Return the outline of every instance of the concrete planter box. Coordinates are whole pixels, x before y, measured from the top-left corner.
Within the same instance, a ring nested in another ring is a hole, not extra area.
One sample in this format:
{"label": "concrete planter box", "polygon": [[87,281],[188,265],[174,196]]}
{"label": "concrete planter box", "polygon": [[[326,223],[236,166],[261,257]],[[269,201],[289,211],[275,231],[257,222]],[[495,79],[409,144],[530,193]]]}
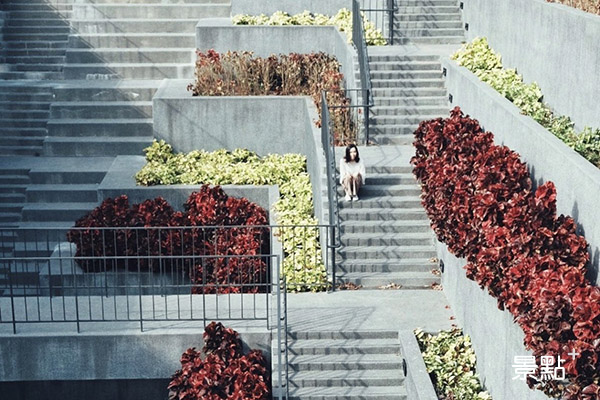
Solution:
{"label": "concrete planter box", "polygon": [[600,88],[600,79],[597,79],[597,69],[600,64],[600,47],[598,43],[600,36],[600,17],[580,10],[559,4],[551,4],[543,0],[465,0],[464,4],[463,21],[469,24],[467,35],[469,41],[477,36],[487,36],[491,47],[502,55],[503,62],[506,67],[517,68],[518,72],[523,75],[526,82],[537,81],[544,92],[544,100],[559,113],[570,116],[580,128],[586,125],[600,128],[600,115],[597,98]]}
{"label": "concrete planter box", "polygon": [[231,0],[231,11],[232,15],[242,14],[257,15],[263,14],[270,15],[278,11],[283,11],[292,14],[297,14],[307,10],[313,13],[319,13],[327,15],[335,15],[340,9],[344,8],[351,9],[352,5],[351,0],[329,0],[325,1],[319,0],[280,0],[276,1],[262,0]]}
{"label": "concrete planter box", "polygon": [[504,145],[519,153],[523,161],[527,163],[533,180],[538,184],[548,181],[553,181],[557,189],[557,213],[573,216],[578,226],[578,233],[584,235],[590,246],[591,264],[588,276],[592,282],[599,285],[598,273],[600,261],[600,230],[598,204],[600,196],[600,170],[594,166],[531,118],[520,114],[518,108],[465,68],[459,66],[453,61],[445,59],[441,62],[447,72],[446,85],[455,105],[460,106],[464,113],[478,119],[484,128],[494,134],[496,143]]}
{"label": "concrete planter box", "polygon": [[524,334],[520,326],[513,322],[513,316],[507,311],[502,311],[497,308],[497,300],[480,288],[477,283],[468,279],[463,268],[467,262],[452,255],[448,250],[446,245],[436,241],[436,246],[439,259],[444,262],[444,270],[442,276],[442,283],[446,296],[452,307],[453,312],[463,329],[464,333],[471,337],[472,345],[477,357],[477,371],[483,385],[490,393],[494,399],[505,399],[538,400],[549,399],[542,392],[531,390],[524,381],[512,379],[515,375],[512,367],[515,356],[533,355],[523,345]]}
{"label": "concrete planter box", "polygon": [[412,330],[399,331],[399,336],[401,347],[401,353],[404,357],[407,374],[404,383],[408,395],[408,399],[415,400],[438,400],[438,398],[428,373],[416,338]]}
{"label": "concrete planter box", "polygon": [[252,51],[256,56],[265,57],[276,54],[323,52],[335,56],[341,65],[341,71],[344,75],[347,89],[359,88],[355,77],[354,62],[356,51],[352,45],[348,43],[346,36],[333,26],[234,26],[229,18],[201,19],[196,28],[196,47],[203,52],[213,49],[219,52],[236,51]]}
{"label": "concrete planter box", "polygon": [[187,80],[165,80],[155,95],[153,101],[154,136],[171,144],[176,151],[187,152],[198,149],[208,150],[246,148],[261,155],[272,154],[298,153],[306,155],[308,172],[312,182],[315,214],[321,223],[327,221],[323,200],[327,198],[325,158],[321,143],[321,130],[314,125],[318,118],[318,113],[311,98],[299,96],[232,96],[194,97],[186,90]]}

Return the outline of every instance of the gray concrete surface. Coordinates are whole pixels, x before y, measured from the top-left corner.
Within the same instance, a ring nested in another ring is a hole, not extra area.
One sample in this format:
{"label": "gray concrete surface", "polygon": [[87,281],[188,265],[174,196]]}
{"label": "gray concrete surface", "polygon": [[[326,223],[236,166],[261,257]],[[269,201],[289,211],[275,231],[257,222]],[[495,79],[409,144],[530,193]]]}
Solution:
{"label": "gray concrete surface", "polygon": [[255,151],[260,155],[294,153],[304,154],[307,158],[307,168],[311,179],[316,217],[322,222],[327,221],[323,202],[327,197],[327,188],[323,181],[325,174],[325,157],[321,146],[320,129],[316,127],[314,122],[318,120],[318,113],[311,98],[296,96],[236,96],[193,97],[186,90],[187,80],[165,80],[153,98],[154,137],[165,140],[178,152],[187,152],[197,149],[208,150],[244,148]]}
{"label": "gray concrete surface", "polygon": [[464,259],[459,259],[450,254],[445,245],[437,242],[438,257],[444,262],[444,271],[442,275],[442,284],[444,288],[444,292],[453,308],[458,323],[466,334],[471,337],[472,345],[477,357],[477,371],[484,386],[490,393],[494,399],[507,399],[536,400],[549,399],[542,392],[531,390],[524,381],[518,379],[512,380],[516,375],[513,365],[515,356],[523,356],[532,355],[523,345],[524,334],[522,330],[513,320],[513,316],[506,310],[502,311],[497,308],[497,300],[479,287],[476,282],[467,279],[463,267],[466,263]]}
{"label": "gray concrete surface", "polygon": [[283,11],[292,14],[302,13],[306,10],[315,13],[319,13],[327,15],[334,15],[342,8],[351,9],[353,3],[349,0],[330,0],[326,1],[316,0],[309,0],[300,2],[296,0],[279,0],[276,2],[265,0],[260,1],[252,0],[231,0],[231,11],[232,15],[242,14],[257,15],[263,14],[270,15],[278,11]]}
{"label": "gray concrete surface", "polygon": [[488,85],[482,82],[473,74],[453,61],[445,59],[442,64],[447,70],[446,84],[449,92],[453,97],[453,105],[458,105],[466,113],[479,120],[483,127],[494,134],[496,143],[504,145],[519,153],[523,161],[527,163],[535,184],[551,181],[557,186],[557,213],[572,216],[578,225],[578,233],[584,235],[590,245],[591,263],[588,276],[592,282],[600,283],[598,275],[600,263],[600,233],[598,201],[600,197],[600,170],[594,166],[531,118],[520,114],[520,110]]}
{"label": "gray concrete surface", "polygon": [[405,384],[409,399],[414,400],[437,400],[438,398],[426,368],[418,343],[414,334],[413,330],[400,330],[399,335],[401,349],[406,365],[407,371],[407,375],[405,380]]}
{"label": "gray concrete surface", "polygon": [[[213,49],[219,52],[234,51],[251,51],[257,56],[265,57],[276,54],[323,52],[335,56],[341,65],[341,70],[345,78],[345,87],[349,89],[358,88],[355,77],[354,59],[356,52],[352,45],[348,43],[346,35],[333,26],[233,26],[231,20],[227,18],[208,18],[200,20],[196,28],[196,47],[203,52]],[[268,41],[263,40],[268,37]]]}
{"label": "gray concrete surface", "polygon": [[600,88],[597,69],[600,64],[600,49],[598,42],[600,35],[600,16],[559,4],[550,4],[543,0],[472,0],[464,2],[463,21],[468,24],[467,39],[471,40],[477,36],[486,36],[492,48],[501,54],[504,66],[508,68],[516,68],[524,77],[525,82],[538,82],[544,94],[544,101],[559,113],[569,116],[580,127],[587,125],[600,128],[600,108],[597,99]]}

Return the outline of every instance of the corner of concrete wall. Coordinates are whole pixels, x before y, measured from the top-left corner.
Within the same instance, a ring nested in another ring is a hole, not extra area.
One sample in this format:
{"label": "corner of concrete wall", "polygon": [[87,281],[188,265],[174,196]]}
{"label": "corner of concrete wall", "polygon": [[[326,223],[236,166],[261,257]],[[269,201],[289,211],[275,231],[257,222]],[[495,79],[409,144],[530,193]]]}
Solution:
{"label": "corner of concrete wall", "polygon": [[400,330],[399,335],[402,355],[406,364],[406,370],[407,374],[404,382],[408,395],[408,399],[415,400],[437,400],[438,398],[428,373],[417,341],[412,330]]}

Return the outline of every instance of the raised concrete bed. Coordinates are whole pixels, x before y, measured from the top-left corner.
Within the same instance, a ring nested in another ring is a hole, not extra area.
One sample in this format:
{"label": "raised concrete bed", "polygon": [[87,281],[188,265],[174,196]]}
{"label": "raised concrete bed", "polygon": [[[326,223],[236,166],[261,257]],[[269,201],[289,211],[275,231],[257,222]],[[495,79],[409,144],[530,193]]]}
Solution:
{"label": "raised concrete bed", "polygon": [[401,350],[403,356],[406,364],[406,377],[404,382],[408,395],[408,399],[415,400],[437,400],[438,398],[428,373],[417,341],[413,331],[409,330],[400,330],[399,335]]}
{"label": "raised concrete bed", "polygon": [[472,345],[477,357],[477,370],[483,386],[488,390],[494,399],[547,400],[548,398],[542,392],[529,389],[525,382],[514,378],[514,357],[532,355],[523,345],[524,334],[521,328],[513,322],[513,316],[507,311],[502,311],[497,308],[497,301],[474,282],[467,278],[463,267],[467,262],[452,255],[445,245],[436,241],[436,246],[439,259],[444,262],[444,270],[442,274],[442,283],[446,296],[452,307],[454,314],[461,325],[465,334],[471,337]]}
{"label": "raised concrete bed", "polygon": [[335,56],[341,65],[341,71],[344,75],[347,89],[358,88],[355,77],[354,62],[356,52],[353,46],[347,42],[347,37],[334,26],[234,26],[230,19],[221,18],[201,19],[196,28],[196,47],[203,52],[213,49],[219,52],[236,51],[251,51],[257,56],[265,57],[276,54],[323,52]]}
{"label": "raised concrete bed", "polygon": [[186,89],[188,82],[184,80],[164,80],[153,100],[154,136],[171,144],[176,151],[185,152],[200,149],[211,151],[221,149],[247,148],[261,155],[270,154],[301,153],[307,156],[307,168],[312,182],[315,214],[321,223],[327,221],[323,199],[327,198],[325,159],[320,137],[320,129],[315,126],[318,114],[313,102],[309,97],[293,96],[281,96],[193,97]]}
{"label": "raised concrete bed", "polygon": [[231,15],[241,14],[258,15],[263,14],[270,15],[278,11],[283,11],[292,14],[297,14],[307,10],[313,13],[319,13],[327,15],[335,15],[340,9],[344,8],[351,9],[353,3],[349,0],[329,0],[325,1],[319,0],[280,0],[276,1],[264,0],[231,0]]}
{"label": "raised concrete bed", "polygon": [[519,153],[523,161],[527,163],[533,180],[538,184],[548,181],[553,181],[557,189],[557,213],[572,216],[578,224],[578,234],[583,234],[590,245],[591,265],[588,274],[589,279],[598,285],[600,281],[598,274],[600,262],[600,231],[598,201],[600,197],[600,170],[594,166],[531,118],[520,114],[520,110],[488,85],[482,82],[471,72],[448,59],[442,59],[442,65],[447,71],[446,86],[453,99],[453,105],[460,106],[464,112],[479,120],[483,127],[494,134],[496,143],[505,145]]}
{"label": "raised concrete bed", "polygon": [[469,29],[466,33],[469,40],[477,36],[487,36],[491,47],[502,55],[504,66],[517,69],[523,76],[526,82],[537,81],[544,92],[544,101],[559,113],[570,116],[580,128],[585,125],[600,127],[600,111],[597,98],[600,91],[600,79],[597,79],[600,62],[600,47],[597,42],[600,37],[600,17],[568,6],[548,3],[544,0],[469,0],[464,2],[463,21],[469,24]]}

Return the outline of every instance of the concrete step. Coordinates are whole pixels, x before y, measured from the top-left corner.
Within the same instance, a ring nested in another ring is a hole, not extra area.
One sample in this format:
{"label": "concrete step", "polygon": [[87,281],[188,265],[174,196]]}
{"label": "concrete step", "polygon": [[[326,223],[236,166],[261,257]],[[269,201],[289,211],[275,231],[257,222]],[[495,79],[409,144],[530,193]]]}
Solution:
{"label": "concrete step", "polygon": [[195,35],[193,32],[184,34],[176,33],[149,33],[141,34],[119,33],[93,34],[74,34],[69,37],[69,47],[74,48],[149,48],[183,48],[181,47],[195,48]]}
{"label": "concrete step", "polygon": [[405,21],[461,21],[462,17],[460,13],[433,13],[429,14],[423,13],[395,13],[394,19],[396,23],[401,23]]}
{"label": "concrete step", "polygon": [[63,170],[45,170],[31,171],[29,176],[32,183],[37,184],[79,184],[100,183],[106,174],[107,170],[103,169],[98,170],[83,171]]}
{"label": "concrete step", "polygon": [[[419,196],[421,192],[420,187],[414,184],[384,185],[375,185],[367,184],[360,189],[360,195],[366,198],[374,196]],[[341,188],[338,194],[343,194]],[[368,183],[368,177],[367,180]]]}
{"label": "concrete step", "polygon": [[195,52],[191,49],[187,48],[179,49],[157,48],[138,48],[130,49],[96,48],[94,49],[69,49],[66,53],[66,60],[68,64],[83,65],[87,63],[96,64],[140,64],[138,63],[151,64],[160,63],[165,64],[188,63],[194,64],[195,58]]}
{"label": "concrete step", "polygon": [[153,96],[160,84],[160,81],[153,81],[147,80],[141,81],[81,81],[75,82],[73,86],[59,87],[55,88],[56,101],[63,102],[98,101],[102,102],[119,101],[152,101]]}
{"label": "concrete step", "polygon": [[371,79],[381,80],[416,79],[442,79],[442,74],[441,69],[439,70],[424,71],[412,70],[406,70],[384,71],[371,71]]}
{"label": "concrete step", "polygon": [[0,125],[4,128],[46,128],[47,118],[39,118],[35,119],[31,118],[25,119],[17,119],[2,117],[0,117]]}
{"label": "concrete step", "polygon": [[289,388],[289,400],[354,400],[358,399],[365,400],[407,400],[408,396],[404,386],[379,386],[377,387],[360,387],[346,388],[342,389],[338,387],[323,387]]}
{"label": "concrete step", "polygon": [[69,32],[54,33],[46,32],[34,32],[30,33],[4,33],[3,40],[8,41],[55,41],[64,42],[68,40]]}
{"label": "concrete step", "polygon": [[42,146],[30,145],[4,145],[0,147],[0,155],[7,156],[34,156],[36,157],[41,155],[43,151]]}
{"label": "concrete step", "polygon": [[375,259],[392,260],[403,259],[426,258],[436,257],[436,252],[433,245],[424,245],[416,246],[404,246],[400,247],[396,246],[372,246],[368,247],[358,246],[344,246],[340,248],[338,258],[340,261],[354,259]]}
{"label": "concrete step", "polygon": [[153,33],[157,32],[172,33],[189,33],[195,31],[195,27],[198,22],[198,18],[193,18],[183,19],[184,15],[180,15],[176,20],[172,19],[101,19],[95,20],[85,19],[81,20],[72,18],[71,23],[74,30],[82,34],[105,33]]}
{"label": "concrete step", "polygon": [[64,57],[66,49],[61,47],[62,48],[12,48],[3,50],[3,54],[7,57]]}
{"label": "concrete step", "polygon": [[402,233],[431,232],[430,222],[426,217],[414,220],[389,220],[385,221],[379,220],[346,220],[340,222],[341,230],[343,234],[363,233],[383,233],[383,232],[400,234]]}
{"label": "concrete step", "polygon": [[66,49],[68,45],[68,41],[44,40],[40,40],[36,41],[13,41],[4,43],[6,49]]}
{"label": "concrete step", "polygon": [[368,165],[366,169],[367,174],[371,174],[375,173],[379,174],[388,173],[412,173],[413,167],[409,165]]}
{"label": "concrete step", "polygon": [[140,118],[147,119],[152,117],[152,102],[146,101],[105,102],[95,101],[86,102],[80,101],[78,102],[56,102],[52,104],[50,112],[52,119],[100,119],[104,118],[119,119],[136,119]]}
{"label": "concrete step", "polygon": [[430,54],[412,54],[408,55],[388,54],[372,54],[368,56],[369,63],[374,62],[435,62],[439,63],[440,59],[440,55]]}
{"label": "concrete step", "polygon": [[448,107],[448,100],[446,96],[424,96],[420,97],[416,96],[410,97],[392,97],[378,96],[373,98],[375,107],[382,106],[443,106]]}
{"label": "concrete step", "polygon": [[5,21],[5,27],[10,27],[14,26],[21,27],[68,27],[69,23],[67,19],[55,18],[37,18],[26,13],[22,16],[18,17],[14,15],[11,15],[10,18]]}
{"label": "concrete step", "polygon": [[355,233],[353,234],[344,234],[341,239],[344,245],[353,247],[358,246],[425,246],[433,244],[433,236],[429,233],[408,233],[404,234],[392,233]]}
{"label": "concrete step", "polygon": [[420,20],[422,21],[408,21],[394,22],[394,30],[405,29],[463,29],[462,20],[444,21]]}
{"label": "concrete step", "polygon": [[[360,331],[320,331],[288,331],[288,339],[291,341],[320,339],[398,339],[398,331],[392,331],[368,330]],[[342,356],[346,358],[350,356]]]}
{"label": "concrete step", "polygon": [[432,5],[426,4],[416,5],[406,5],[400,2],[396,7],[395,16],[401,15],[412,14],[424,14],[428,15],[443,14],[451,14],[455,13],[460,15],[460,9],[458,4],[450,5]]}
{"label": "concrete step", "polygon": [[50,72],[14,71],[9,72],[0,72],[0,80],[61,80],[63,77],[62,72]]}
{"label": "concrete step", "polygon": [[445,88],[423,87],[407,88],[373,88],[372,92],[374,99],[381,97],[421,97],[419,96],[428,97],[446,97],[447,93]]}
{"label": "concrete step", "polygon": [[0,175],[0,185],[4,185],[9,184],[9,185],[20,184],[26,184],[30,182],[30,181],[29,177],[25,174],[4,174]]}
{"label": "concrete step", "polygon": [[194,65],[192,61],[187,62],[163,63],[103,63],[93,64],[89,63],[79,64],[65,64],[64,69],[65,79],[86,79],[90,76],[99,75],[107,75],[111,77],[110,79],[164,79],[168,78],[173,79],[193,79],[194,75]]}
{"label": "concrete step", "polygon": [[448,111],[436,114],[408,115],[375,115],[370,118],[372,122],[377,125],[376,129],[380,127],[380,125],[384,125],[388,124],[393,125],[409,125],[414,124],[416,128],[420,122],[438,118],[442,117],[446,117]]}
{"label": "concrete step", "polygon": [[66,24],[59,26],[30,26],[26,27],[18,26],[10,26],[12,25],[1,27],[0,32],[6,34],[30,34],[37,33],[60,34],[70,34],[70,26]]}
{"label": "concrete step", "polygon": [[95,137],[49,137],[44,141],[43,154],[47,156],[78,157],[100,157],[124,155],[143,155],[143,149],[152,144],[152,136],[146,137],[106,137],[99,136]]}
{"label": "concrete step", "polygon": [[22,57],[6,57],[5,60],[8,63],[15,65],[33,65],[40,68],[44,65],[54,65],[58,64],[62,65],[65,61],[65,56],[49,56],[45,57],[35,56],[24,56]]}
{"label": "concrete step", "polygon": [[[17,202],[19,203],[1,203],[0,206],[0,212],[17,213],[21,214],[20,213],[25,203],[21,202]],[[0,243],[1,245],[1,240]]]}
{"label": "concrete step", "polygon": [[289,355],[328,355],[333,354],[337,355],[358,354],[396,354],[400,351],[398,338],[377,338],[373,339],[317,339],[301,340],[289,343]]}
{"label": "concrete step", "polygon": [[289,358],[289,368],[293,371],[329,371],[336,370],[340,371],[357,370],[391,370],[395,369],[400,370],[402,367],[401,359],[398,355],[382,354],[357,355],[351,354],[334,357],[330,355],[317,355],[293,356]]}
{"label": "concrete step", "polygon": [[17,212],[0,212],[0,224],[4,225],[8,223],[19,222],[21,219],[21,213]]}
{"label": "concrete step", "polygon": [[91,211],[99,204],[96,202],[82,203],[62,202],[56,203],[28,203],[23,206],[22,215],[24,221],[75,221]]}
{"label": "concrete step", "polygon": [[20,204],[24,202],[25,200],[25,194],[21,193],[0,193],[0,206],[4,207],[4,204]]}
{"label": "concrete step", "polygon": [[67,20],[72,16],[72,11],[67,10],[59,11],[50,10],[36,11],[30,11],[17,10],[13,11],[8,11],[8,20],[15,19],[34,19],[56,21]]}
{"label": "concrete step", "polygon": [[27,110],[34,111],[49,111],[50,102],[23,101],[6,101],[0,100],[0,110],[4,111],[9,110],[14,110],[23,111]]}
{"label": "concrete step", "polygon": [[423,37],[398,38],[398,44],[460,44],[465,42],[464,36],[441,36],[437,37],[433,36],[421,36]]}
{"label": "concrete step", "polygon": [[381,140],[386,140],[386,138],[406,138],[407,143],[412,143],[414,140],[414,131],[418,128],[418,123],[410,123],[406,124],[389,124],[371,127],[370,137],[374,140],[383,139]]}
{"label": "concrete step", "polygon": [[20,63],[12,64],[11,67],[13,71],[20,71],[27,72],[31,71],[38,72],[61,72],[63,67],[62,64],[42,64]]}
{"label": "concrete step", "polygon": [[[414,136],[411,134],[390,134],[390,135],[374,133],[372,132],[369,137],[370,141],[378,145],[396,145],[394,146],[411,145],[414,141]],[[411,128],[413,131],[417,128],[415,126]]]}
{"label": "concrete step", "polygon": [[45,136],[32,137],[12,136],[0,136],[0,146],[7,146],[28,147],[32,147],[41,148]]}
{"label": "concrete step", "polygon": [[412,184],[417,185],[417,181],[412,173],[386,173],[382,174],[376,173],[371,174],[367,175],[367,181],[369,185],[407,185]]}
{"label": "concrete step", "polygon": [[23,138],[38,137],[45,137],[47,134],[46,128],[30,128],[6,127],[0,127],[0,136],[5,137],[19,137]]}
{"label": "concrete step", "polygon": [[50,115],[48,110],[31,110],[9,109],[0,109],[0,119],[5,120],[28,120],[26,119],[40,120],[46,118]]}
{"label": "concrete step", "polygon": [[92,6],[84,4],[74,4],[72,16],[76,19],[90,19],[94,20],[101,19],[175,19],[182,17],[187,18],[193,17],[199,19],[203,18],[224,17],[230,17],[231,7],[225,4],[156,4],[130,4],[95,4]]}
{"label": "concrete step", "polygon": [[410,116],[433,115],[441,115],[448,114],[449,110],[447,106],[388,106],[378,105],[371,108],[371,112],[373,115],[380,116],[388,115],[391,116]]}
{"label": "concrete step", "polygon": [[77,135],[78,142],[85,138],[100,137],[111,137],[115,138],[124,137],[150,137],[153,133],[153,123],[152,119],[145,118],[123,119],[118,119],[112,120],[107,118],[105,119],[50,119],[48,122],[48,136],[55,138],[66,137]]}
{"label": "concrete step", "polygon": [[424,259],[410,259],[392,260],[370,259],[361,260],[359,259],[348,259],[335,264],[339,275],[358,273],[362,274],[385,273],[412,272],[430,272],[438,267],[437,264],[432,262],[428,258]]}
{"label": "concrete step", "polygon": [[369,63],[371,74],[381,71],[441,71],[441,64],[437,61],[406,61],[402,62],[394,61],[373,61]]}
{"label": "concrete step", "polygon": [[29,184],[25,192],[25,187],[22,193],[26,194],[27,201],[30,203],[40,202],[44,203],[51,202],[61,202],[67,199],[72,202],[92,203],[98,200],[97,190],[99,184]]}
{"label": "concrete step", "polygon": [[395,31],[402,37],[435,37],[454,36],[458,36],[464,38],[465,30],[461,27],[459,28],[450,29],[444,28],[400,28]]}
{"label": "concrete step", "polygon": [[[339,209],[386,208],[403,208],[407,207],[412,208],[417,208],[421,206],[421,201],[420,196],[406,196],[402,197],[390,196],[370,196],[372,197],[362,196],[359,201],[348,202],[340,198],[339,205]],[[366,179],[370,180],[370,176]]]}
{"label": "concrete step", "polygon": [[336,278],[339,283],[352,283],[356,285],[362,285],[364,289],[375,289],[391,285],[399,285],[401,289],[427,289],[432,287],[432,285],[440,283],[440,277],[430,272],[394,272],[386,273],[382,272],[366,273],[355,273],[338,274]]}
{"label": "concrete step", "polygon": [[442,78],[416,79],[406,78],[404,79],[396,79],[392,80],[382,79],[372,79],[372,86],[374,89],[383,88],[424,88],[429,87],[440,88],[444,88],[444,82]]}
{"label": "concrete step", "polygon": [[104,4],[135,4],[141,5],[149,4],[147,5],[158,4],[219,4],[229,4],[231,0],[87,0],[87,3],[99,5]]}
{"label": "concrete step", "polygon": [[290,387],[342,387],[340,388],[355,387],[386,386],[401,386],[404,380],[400,369],[389,370],[362,370],[358,369],[353,371],[337,370],[305,371],[297,371],[291,372],[289,376],[290,382]]}
{"label": "concrete step", "polygon": [[12,1],[10,2],[4,3],[0,6],[2,11],[35,11],[56,12],[71,11],[72,4],[68,2],[56,3],[51,5],[41,2],[34,2],[28,3],[16,2]]}

